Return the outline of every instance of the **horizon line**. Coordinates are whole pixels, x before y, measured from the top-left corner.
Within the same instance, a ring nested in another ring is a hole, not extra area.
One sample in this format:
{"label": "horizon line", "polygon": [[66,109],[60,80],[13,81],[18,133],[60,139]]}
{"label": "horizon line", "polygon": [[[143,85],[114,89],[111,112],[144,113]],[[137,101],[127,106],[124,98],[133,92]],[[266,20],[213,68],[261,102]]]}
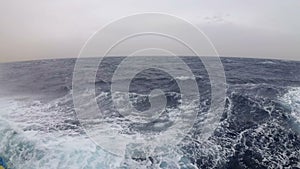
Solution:
{"label": "horizon line", "polygon": [[[259,57],[237,56],[225,56],[227,55],[219,56],[201,56],[191,55],[189,56],[181,55],[176,57],[211,57],[228,58],[247,59],[253,59],[268,60],[272,60],[287,61],[291,61],[300,62],[300,58],[299,60],[292,59],[286,58],[288,59],[280,58],[275,58],[263,57]],[[57,57],[53,58],[41,58],[20,60],[12,61],[0,61],[0,64],[11,63],[31,62],[36,61],[43,61],[58,60],[75,59],[79,59],[79,57]],[[104,56],[86,57],[81,57],[81,59],[92,59],[100,57],[109,57],[113,58],[120,57],[172,57],[174,56],[160,55],[150,55],[132,56],[115,55],[112,55],[108,56]]]}

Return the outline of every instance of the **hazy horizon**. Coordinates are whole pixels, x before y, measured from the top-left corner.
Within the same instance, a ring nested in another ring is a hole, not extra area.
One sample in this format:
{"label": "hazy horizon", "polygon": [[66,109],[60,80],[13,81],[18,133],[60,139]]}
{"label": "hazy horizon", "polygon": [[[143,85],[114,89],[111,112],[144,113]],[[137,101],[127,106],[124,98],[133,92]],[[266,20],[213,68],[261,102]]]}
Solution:
{"label": "hazy horizon", "polygon": [[[52,60],[69,59],[76,59],[79,57],[51,57],[47,58],[39,58],[23,60],[9,61],[1,61],[0,64],[3,63],[3,64],[8,63],[26,62],[35,61],[43,61]],[[270,60],[293,61],[298,62],[300,62],[300,60],[286,58],[274,58],[256,57],[249,57],[231,56],[219,56],[219,58],[235,58],[252,59]],[[168,57],[166,56],[137,56],[140,57]],[[107,57],[126,57],[124,56],[104,56]],[[199,57],[197,56],[177,56],[180,57]],[[97,58],[99,57],[88,57],[85,59],[92,59]],[[202,57],[217,57],[215,56],[199,56]],[[128,56],[131,57],[133,56]]]}

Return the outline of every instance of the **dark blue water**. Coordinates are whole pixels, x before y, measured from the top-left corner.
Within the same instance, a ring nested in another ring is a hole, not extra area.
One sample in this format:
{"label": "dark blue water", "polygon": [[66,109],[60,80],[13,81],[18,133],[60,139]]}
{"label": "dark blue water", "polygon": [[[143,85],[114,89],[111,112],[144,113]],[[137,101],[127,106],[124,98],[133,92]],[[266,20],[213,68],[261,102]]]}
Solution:
{"label": "dark blue water", "polygon": [[[226,79],[227,91],[225,109],[217,127],[208,141],[202,142],[199,138],[200,133],[201,113],[209,110],[211,98],[211,86],[206,69],[198,57],[182,57],[183,61],[189,66],[196,78],[200,95],[200,107],[199,118],[183,141],[175,146],[174,156],[125,157],[118,161],[108,157],[104,158],[98,147],[80,148],[87,144],[85,140],[77,140],[78,144],[63,143],[81,137],[86,137],[75,114],[72,98],[72,78],[75,59],[44,60],[38,61],[0,64],[0,88],[2,115],[0,156],[7,160],[13,168],[29,167],[34,168],[45,168],[49,167],[60,168],[162,168],[279,168],[300,168],[300,62],[275,60],[230,58],[222,58]],[[167,99],[166,115],[181,104],[180,88],[176,80],[167,72],[155,69],[146,69],[135,76],[131,81],[129,89],[131,103],[137,110],[144,111],[150,108],[149,95],[152,90],[157,89],[164,91]],[[114,109],[110,92],[112,76],[124,57],[113,57],[104,59],[99,67],[95,85],[97,102],[101,110],[105,110],[110,118],[124,118]],[[158,133],[167,129],[173,124],[167,122],[165,128],[155,128],[156,124],[162,121],[158,120],[146,124],[134,123],[127,124],[123,132],[146,134]],[[192,80],[183,78],[178,80]],[[94,59],[86,59],[92,62]],[[25,160],[29,162],[21,162]]]}

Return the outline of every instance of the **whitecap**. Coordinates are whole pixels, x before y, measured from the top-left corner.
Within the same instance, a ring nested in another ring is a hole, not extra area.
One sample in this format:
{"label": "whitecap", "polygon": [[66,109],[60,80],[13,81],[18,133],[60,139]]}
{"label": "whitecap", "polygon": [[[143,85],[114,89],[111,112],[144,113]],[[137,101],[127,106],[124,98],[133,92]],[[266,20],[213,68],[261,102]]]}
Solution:
{"label": "whitecap", "polygon": [[300,124],[300,87],[293,87],[295,88],[291,88],[282,98],[282,102],[283,101],[290,106],[291,110],[291,114],[293,118],[295,118]]}

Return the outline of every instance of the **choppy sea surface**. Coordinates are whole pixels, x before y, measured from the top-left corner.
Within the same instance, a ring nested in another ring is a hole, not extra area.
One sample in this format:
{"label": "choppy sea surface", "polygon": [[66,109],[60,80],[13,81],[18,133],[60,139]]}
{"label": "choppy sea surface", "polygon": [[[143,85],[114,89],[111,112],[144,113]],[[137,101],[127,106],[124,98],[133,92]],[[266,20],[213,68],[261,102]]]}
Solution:
{"label": "choppy sea surface", "polygon": [[[212,134],[207,141],[200,140],[201,112],[207,111],[210,105],[211,97],[211,87],[208,75],[204,66],[198,57],[181,57],[192,71],[196,79],[200,95],[200,106],[199,115],[191,129],[182,141],[176,145],[169,145],[169,153],[161,155],[141,156],[136,156],[129,153],[122,157],[113,155],[94,143],[86,134],[77,118],[74,108],[72,93],[72,81],[74,66],[77,59],[64,59],[21,62],[0,64],[0,155],[8,164],[12,168],[20,169],[25,168],[39,169],[56,168],[70,169],[147,168],[191,169],[196,168],[215,168],[228,169],[251,168],[300,168],[300,62],[279,60],[228,58],[221,58],[226,76],[226,102],[224,112]],[[168,73],[154,69],[147,69],[135,75],[131,81],[129,89],[130,99],[135,108],[142,111],[149,108],[149,94],[151,90],[159,88],[165,92],[167,103],[164,114],[159,119],[146,124],[132,123],[128,122],[112,124],[117,132],[124,134],[133,134],[146,135],[158,133],[173,125],[171,120],[165,117],[178,114],[177,108],[181,102],[180,88],[176,82],[192,80],[184,76],[173,78]],[[111,90],[111,80],[115,70],[125,57],[108,57],[103,60],[99,67],[95,84],[95,91],[86,91],[96,93],[96,99],[99,106],[113,123],[122,121],[122,116],[113,108]],[[162,58],[162,62],[173,67],[172,63]],[[86,62],[95,62],[92,58]]]}

